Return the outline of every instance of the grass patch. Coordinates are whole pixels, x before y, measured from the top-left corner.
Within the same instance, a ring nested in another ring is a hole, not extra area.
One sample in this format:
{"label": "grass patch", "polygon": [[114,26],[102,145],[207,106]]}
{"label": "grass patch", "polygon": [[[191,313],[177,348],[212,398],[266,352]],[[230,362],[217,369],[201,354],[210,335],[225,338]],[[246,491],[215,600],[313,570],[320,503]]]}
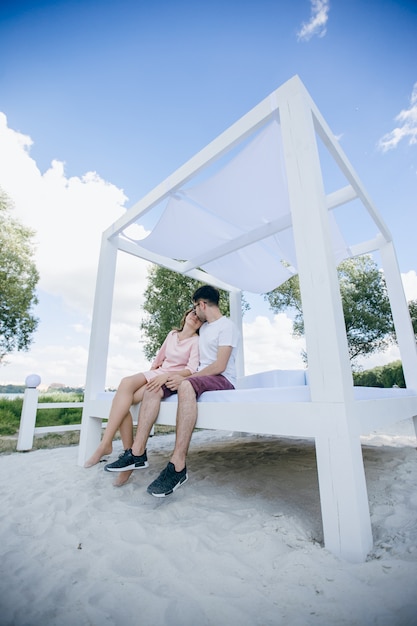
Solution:
{"label": "grass patch", "polygon": [[2,398],[0,401],[0,435],[12,435],[16,433],[19,428],[23,399],[21,398],[16,398],[11,400]]}
{"label": "grass patch", "polygon": [[[51,433],[41,436],[35,436],[32,450],[43,449],[47,449],[61,447],[65,447],[79,444],[79,438],[80,434],[79,431],[70,431],[63,433]],[[10,454],[16,452],[17,441],[17,437],[0,437],[0,454]]]}

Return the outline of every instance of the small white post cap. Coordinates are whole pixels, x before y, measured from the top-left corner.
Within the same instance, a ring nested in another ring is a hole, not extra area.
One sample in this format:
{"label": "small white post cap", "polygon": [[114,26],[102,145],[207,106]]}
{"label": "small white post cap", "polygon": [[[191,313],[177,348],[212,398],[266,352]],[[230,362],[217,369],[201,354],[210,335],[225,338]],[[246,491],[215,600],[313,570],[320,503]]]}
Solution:
{"label": "small white post cap", "polygon": [[41,382],[41,378],[38,374],[32,374],[27,376],[25,380],[25,384],[27,388],[36,388]]}

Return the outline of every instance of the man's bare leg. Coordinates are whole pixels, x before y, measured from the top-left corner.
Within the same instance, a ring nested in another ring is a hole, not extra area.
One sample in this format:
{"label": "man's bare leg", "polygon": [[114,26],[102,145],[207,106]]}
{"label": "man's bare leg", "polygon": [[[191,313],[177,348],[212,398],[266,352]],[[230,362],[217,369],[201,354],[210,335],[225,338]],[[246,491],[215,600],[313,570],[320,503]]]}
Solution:
{"label": "man's bare leg", "polygon": [[186,459],[191,439],[197,418],[197,401],[194,389],[189,381],[183,381],[178,390],[178,405],[176,423],[176,438],[175,445],[171,460],[174,465],[177,472],[183,470],[186,464]]}
{"label": "man's bare leg", "polygon": [[150,495],[157,497],[164,497],[172,493],[188,480],[188,476],[186,470],[186,458],[197,417],[197,404],[196,395],[194,389],[189,381],[183,381],[178,388],[178,403],[176,423],[176,437],[174,450],[170,461],[155,480],[148,486],[147,491]]}
{"label": "man's bare leg", "polygon": [[107,425],[100,443],[93,455],[85,463],[84,467],[88,468],[98,463],[104,455],[111,454],[113,438],[120,427],[128,443],[129,438],[128,433],[130,428],[131,432],[130,440],[133,441],[133,425],[131,416],[129,410],[137,394],[138,389],[146,384],[146,379],[142,372],[122,379],[113,401]]}

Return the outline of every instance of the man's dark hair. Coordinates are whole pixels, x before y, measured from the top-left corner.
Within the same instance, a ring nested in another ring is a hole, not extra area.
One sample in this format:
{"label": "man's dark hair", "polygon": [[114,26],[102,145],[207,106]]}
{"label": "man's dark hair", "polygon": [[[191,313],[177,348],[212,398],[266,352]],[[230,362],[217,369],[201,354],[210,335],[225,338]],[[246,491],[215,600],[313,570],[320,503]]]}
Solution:
{"label": "man's dark hair", "polygon": [[199,300],[204,300],[211,304],[218,306],[219,304],[219,300],[220,296],[219,291],[215,288],[209,285],[203,285],[197,289],[194,293],[192,298],[193,302],[197,302]]}

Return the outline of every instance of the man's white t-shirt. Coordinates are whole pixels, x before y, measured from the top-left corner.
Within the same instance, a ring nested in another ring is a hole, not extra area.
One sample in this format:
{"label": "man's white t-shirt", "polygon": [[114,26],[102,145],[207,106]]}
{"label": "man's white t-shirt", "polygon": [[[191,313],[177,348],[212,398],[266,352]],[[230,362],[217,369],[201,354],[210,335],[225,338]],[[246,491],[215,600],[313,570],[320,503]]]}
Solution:
{"label": "man's white t-shirt", "polygon": [[240,338],[240,334],[236,326],[228,317],[222,316],[221,318],[209,323],[207,322],[202,325],[199,332],[200,337],[199,342],[200,364],[197,370],[200,370],[214,362],[217,358],[217,354],[219,346],[232,346],[232,351],[226,369],[222,374],[235,386],[236,384],[236,351]]}

